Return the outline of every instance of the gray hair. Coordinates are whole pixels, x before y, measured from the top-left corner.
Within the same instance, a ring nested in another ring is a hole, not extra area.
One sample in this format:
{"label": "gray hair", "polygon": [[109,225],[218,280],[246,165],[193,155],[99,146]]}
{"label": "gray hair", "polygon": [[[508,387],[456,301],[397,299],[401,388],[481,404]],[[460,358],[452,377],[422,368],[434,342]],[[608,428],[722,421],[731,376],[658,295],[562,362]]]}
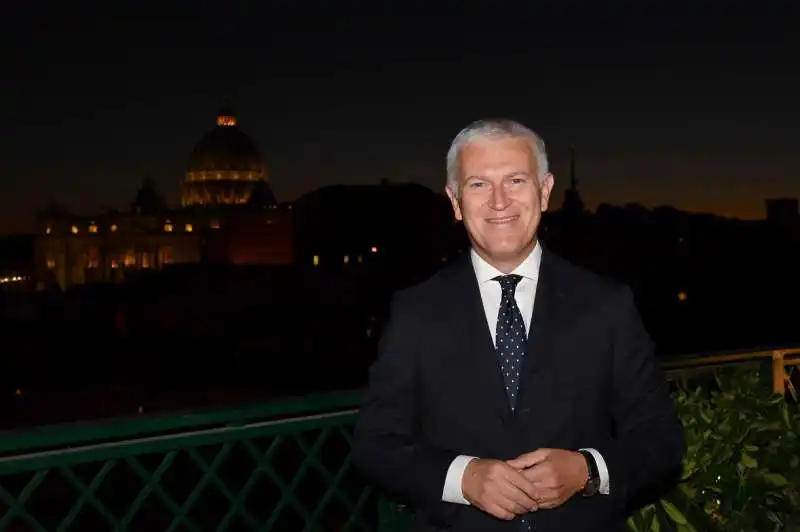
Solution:
{"label": "gray hair", "polygon": [[458,183],[459,157],[464,146],[476,140],[511,138],[525,138],[529,143],[532,149],[538,172],[538,178],[541,182],[548,173],[548,160],[544,142],[540,136],[525,126],[515,121],[508,119],[484,119],[472,123],[460,131],[452,142],[446,157],[447,171],[447,183],[457,196],[459,191]]}

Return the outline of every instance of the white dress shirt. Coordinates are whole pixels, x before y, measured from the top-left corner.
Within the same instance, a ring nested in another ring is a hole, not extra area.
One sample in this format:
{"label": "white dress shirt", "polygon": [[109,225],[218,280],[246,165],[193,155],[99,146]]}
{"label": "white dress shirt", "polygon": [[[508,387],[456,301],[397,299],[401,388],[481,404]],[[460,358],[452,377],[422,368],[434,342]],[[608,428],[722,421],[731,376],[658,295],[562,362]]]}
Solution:
{"label": "white dress shirt", "polygon": [[[496,328],[502,294],[501,285],[493,279],[504,274],[485,261],[472,249],[471,260],[478,284],[485,313],[493,341],[496,345]],[[542,247],[537,243],[533,251],[512,273],[522,277],[516,288],[515,299],[523,318],[526,330],[530,334],[535,296],[537,290],[542,253]],[[469,505],[462,492],[462,478],[468,464],[477,457],[462,455],[455,458],[448,469],[443,490],[442,500],[446,502]],[[607,495],[610,493],[609,473],[606,463],[598,451],[594,449],[584,449],[592,454],[597,464],[600,481],[599,493]]]}

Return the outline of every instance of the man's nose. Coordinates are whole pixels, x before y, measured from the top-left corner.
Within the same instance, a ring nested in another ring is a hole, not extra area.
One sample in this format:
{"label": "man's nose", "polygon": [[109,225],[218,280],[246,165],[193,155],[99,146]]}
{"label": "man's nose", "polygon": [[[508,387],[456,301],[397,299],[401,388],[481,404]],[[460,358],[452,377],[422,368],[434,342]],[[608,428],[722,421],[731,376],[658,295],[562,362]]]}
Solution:
{"label": "man's nose", "polygon": [[491,208],[495,210],[504,210],[508,206],[509,200],[507,192],[503,186],[498,186],[493,188],[491,198],[489,203]]}

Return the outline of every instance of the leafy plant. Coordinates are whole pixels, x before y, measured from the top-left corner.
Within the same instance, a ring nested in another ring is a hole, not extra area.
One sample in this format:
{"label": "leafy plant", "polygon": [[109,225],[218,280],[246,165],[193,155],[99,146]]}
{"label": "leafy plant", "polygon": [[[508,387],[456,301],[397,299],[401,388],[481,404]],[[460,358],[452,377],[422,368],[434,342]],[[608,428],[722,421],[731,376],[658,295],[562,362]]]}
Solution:
{"label": "leafy plant", "polygon": [[636,512],[629,520],[629,528],[636,532],[659,532],[663,530],[710,532],[800,532],[800,414],[796,402],[790,403],[782,396],[773,395],[763,384],[758,373],[742,371],[717,375],[712,389],[701,387],[691,390],[681,385],[675,395],[676,406],[684,426],[688,450],[684,462],[682,480],[676,489],[665,498]]}

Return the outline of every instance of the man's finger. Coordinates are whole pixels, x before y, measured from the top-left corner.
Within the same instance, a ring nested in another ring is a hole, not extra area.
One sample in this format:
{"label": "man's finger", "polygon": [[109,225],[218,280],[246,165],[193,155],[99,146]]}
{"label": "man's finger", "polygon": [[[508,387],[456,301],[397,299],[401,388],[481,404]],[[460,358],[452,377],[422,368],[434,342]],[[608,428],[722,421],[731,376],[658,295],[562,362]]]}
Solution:
{"label": "man's finger", "polygon": [[509,483],[532,499],[535,492],[535,488],[534,483],[530,481],[524,473],[510,468],[506,475],[506,479]]}
{"label": "man's finger", "polygon": [[515,510],[515,513],[524,513],[537,510],[539,505],[536,499],[519,487],[511,483],[510,483],[502,488],[500,494],[517,506],[520,511]]}
{"label": "man's finger", "polygon": [[538,485],[543,483],[547,484],[547,487],[551,487],[549,481],[553,479],[555,475],[553,469],[541,462],[540,462],[535,465],[528,468],[521,472],[525,479],[533,485]]}
{"label": "man's finger", "polygon": [[560,498],[556,497],[554,498],[549,498],[543,501],[540,507],[543,509],[552,509],[560,506],[563,502]]}
{"label": "man's finger", "polygon": [[550,449],[538,449],[538,450],[528,453],[522,455],[517,458],[507,461],[507,464],[518,470],[526,469],[544,461],[548,458]]}
{"label": "man's finger", "polygon": [[512,499],[505,499],[501,506],[508,511],[516,515],[520,515],[525,514],[531,511],[524,505],[519,503]]}
{"label": "man's finger", "polygon": [[542,488],[537,490],[537,494],[536,497],[540,507],[543,507],[555,500],[559,499],[559,491],[556,489]]}
{"label": "man's finger", "polygon": [[497,518],[504,520],[511,520],[516,515],[500,505],[496,504],[491,504],[486,509],[487,512]]}

